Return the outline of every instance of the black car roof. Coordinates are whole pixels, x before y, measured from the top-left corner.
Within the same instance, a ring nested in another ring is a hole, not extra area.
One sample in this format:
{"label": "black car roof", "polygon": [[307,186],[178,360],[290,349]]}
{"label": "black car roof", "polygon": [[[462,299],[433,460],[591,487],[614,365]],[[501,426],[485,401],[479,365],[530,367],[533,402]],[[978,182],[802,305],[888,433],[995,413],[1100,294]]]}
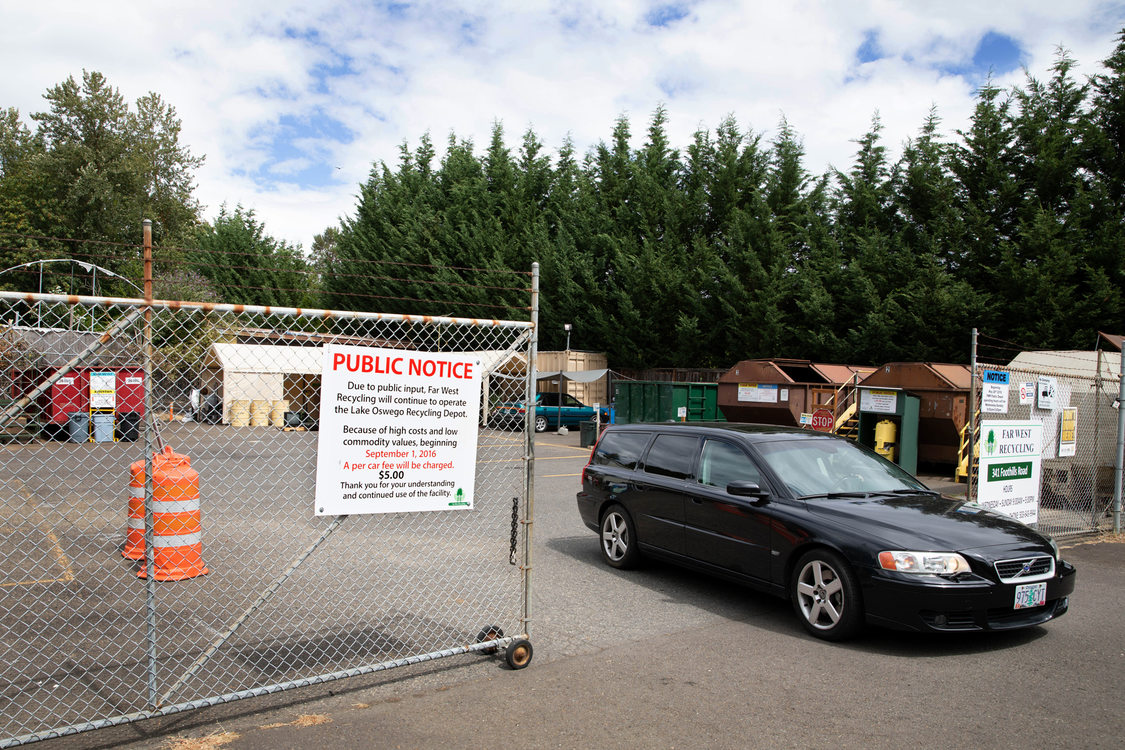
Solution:
{"label": "black car roof", "polygon": [[830,434],[794,427],[764,424],[719,422],[652,422],[650,423],[633,423],[625,425],[610,425],[609,429],[616,431],[633,431],[690,432],[698,434],[725,435],[735,435],[750,442],[762,442],[783,439],[841,439]]}

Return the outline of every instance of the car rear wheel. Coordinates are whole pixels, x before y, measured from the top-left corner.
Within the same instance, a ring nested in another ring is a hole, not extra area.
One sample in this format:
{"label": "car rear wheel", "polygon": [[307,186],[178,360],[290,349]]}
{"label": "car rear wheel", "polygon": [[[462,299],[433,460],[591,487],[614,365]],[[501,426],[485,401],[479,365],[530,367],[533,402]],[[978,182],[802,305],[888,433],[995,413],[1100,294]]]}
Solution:
{"label": "car rear wheel", "polygon": [[536,416],[534,422],[534,427],[536,432],[539,433],[545,432],[547,430],[548,424],[546,417],[540,416]]}
{"label": "car rear wheel", "polygon": [[841,557],[828,549],[811,550],[801,557],[796,566],[791,586],[792,599],[795,611],[808,632],[819,638],[835,641],[846,639],[857,632],[862,622],[862,601],[854,575]]}
{"label": "car rear wheel", "polygon": [[619,505],[614,505],[607,509],[601,520],[600,546],[604,559],[610,566],[621,569],[633,568],[641,558],[637,547],[637,541],[632,521],[626,510]]}

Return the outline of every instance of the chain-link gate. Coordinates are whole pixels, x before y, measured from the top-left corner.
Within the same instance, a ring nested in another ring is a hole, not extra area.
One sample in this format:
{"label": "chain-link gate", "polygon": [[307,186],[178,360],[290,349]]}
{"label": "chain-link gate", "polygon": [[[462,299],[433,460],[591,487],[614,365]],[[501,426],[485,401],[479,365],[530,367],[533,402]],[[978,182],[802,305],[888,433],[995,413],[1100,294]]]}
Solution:
{"label": "chain-link gate", "polygon": [[[527,422],[498,424],[489,417],[531,395],[535,344],[533,323],[18,294],[0,292],[0,349],[3,408],[0,453],[0,624],[0,747],[8,746],[435,659],[508,647],[509,664],[531,658],[528,638],[532,451]],[[474,353],[483,365],[473,510],[324,517],[314,516],[322,347],[330,343],[425,352]],[[170,546],[188,553],[169,580],[161,580],[161,550]],[[155,503],[172,473],[196,488]]]}
{"label": "chain-link gate", "polygon": [[[978,364],[974,372],[976,400],[978,447],[990,421],[1030,420],[1042,423],[1042,451],[1037,528],[1055,537],[1065,537],[1113,529],[1114,492],[1118,414],[1115,404],[1119,391],[1119,377],[1107,372],[1088,376],[1049,369]],[[983,377],[986,371],[1008,374],[1007,402],[981,410],[986,398]],[[971,497],[978,498],[982,478],[974,466],[970,482]],[[1041,384],[1052,391],[1050,403],[1045,403],[1038,392]],[[996,413],[1002,405],[1007,409],[1002,413]]]}

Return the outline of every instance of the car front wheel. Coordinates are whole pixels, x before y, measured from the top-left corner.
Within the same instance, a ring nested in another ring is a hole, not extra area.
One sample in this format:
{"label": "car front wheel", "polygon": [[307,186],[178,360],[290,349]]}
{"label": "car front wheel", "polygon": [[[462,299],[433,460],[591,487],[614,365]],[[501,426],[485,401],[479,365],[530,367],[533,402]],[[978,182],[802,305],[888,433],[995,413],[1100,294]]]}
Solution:
{"label": "car front wheel", "polygon": [[610,566],[621,569],[633,568],[639,560],[640,554],[637,548],[637,541],[632,521],[626,510],[619,505],[614,505],[607,509],[602,518],[600,530],[600,546],[603,557]]}
{"label": "car front wheel", "polygon": [[791,586],[791,595],[795,611],[808,632],[819,638],[835,641],[846,639],[857,632],[862,622],[862,603],[859,589],[854,576],[842,558],[830,550],[820,549],[807,552],[797,563]]}

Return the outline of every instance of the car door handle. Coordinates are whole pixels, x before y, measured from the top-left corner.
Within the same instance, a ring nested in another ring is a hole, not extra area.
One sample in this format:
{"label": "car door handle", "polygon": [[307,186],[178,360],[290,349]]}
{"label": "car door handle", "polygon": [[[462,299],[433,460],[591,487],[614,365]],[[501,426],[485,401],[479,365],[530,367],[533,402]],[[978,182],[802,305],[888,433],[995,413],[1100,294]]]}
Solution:
{"label": "car door handle", "polygon": [[704,499],[697,497],[692,497],[691,499],[694,504],[701,505],[704,503]]}

